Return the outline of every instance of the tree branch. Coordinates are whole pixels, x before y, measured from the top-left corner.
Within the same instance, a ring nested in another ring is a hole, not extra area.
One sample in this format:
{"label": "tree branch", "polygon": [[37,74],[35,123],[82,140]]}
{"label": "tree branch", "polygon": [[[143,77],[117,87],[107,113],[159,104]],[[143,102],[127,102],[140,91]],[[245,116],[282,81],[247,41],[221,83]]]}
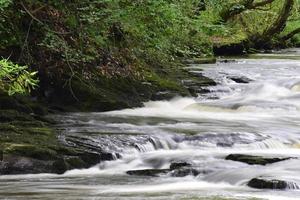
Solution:
{"label": "tree branch", "polygon": [[30,17],[34,20],[42,24],[44,23],[42,22],[33,15],[26,7],[23,3],[22,1],[21,3],[20,3],[23,8]]}
{"label": "tree branch", "polygon": [[252,5],[252,7],[255,8],[265,6],[265,5],[273,3],[275,0],[263,0],[265,1],[255,2],[257,3],[253,2]]}
{"label": "tree branch", "polygon": [[296,29],[286,35],[281,38],[283,40],[289,40],[290,39],[297,34],[299,34],[300,32],[300,27]]}
{"label": "tree branch", "polygon": [[237,15],[242,13],[247,10],[253,9],[257,9],[264,10],[264,9],[260,7],[263,7],[274,2],[276,0],[265,0],[257,2],[256,2],[253,0],[243,0],[238,3],[232,4],[221,12],[220,14],[224,22],[228,21],[231,18]]}

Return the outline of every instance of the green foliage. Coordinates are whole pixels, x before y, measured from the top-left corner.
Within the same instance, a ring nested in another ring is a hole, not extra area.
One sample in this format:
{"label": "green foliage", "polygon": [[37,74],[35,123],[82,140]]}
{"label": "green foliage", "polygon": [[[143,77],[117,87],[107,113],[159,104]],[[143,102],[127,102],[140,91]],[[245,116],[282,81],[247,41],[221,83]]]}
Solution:
{"label": "green foliage", "polygon": [[37,87],[38,81],[35,77],[37,73],[38,72],[31,72],[27,71],[28,66],[21,66],[17,64],[15,64],[6,59],[2,59],[1,61],[0,59],[0,90],[4,91],[11,95],[18,93],[20,94],[24,94],[29,92],[36,87]]}
{"label": "green foliage", "polygon": [[[213,55],[213,46],[236,44],[262,34],[275,19],[282,6],[282,1],[275,1],[271,4],[260,9],[252,9],[248,10],[241,4],[242,0],[139,0],[135,1],[129,0],[76,0],[68,1],[48,0],[46,4],[44,0],[0,0],[0,52],[2,57],[8,57],[12,51],[12,58],[40,70],[53,77],[60,77],[56,75],[79,73],[85,77],[97,76],[86,71],[99,71],[103,74],[107,74],[111,77],[115,75],[123,75],[143,73],[143,67],[154,68],[154,72],[167,66],[176,66],[181,57],[203,57]],[[229,8],[230,12],[238,12],[237,16],[226,23],[221,22],[221,13],[224,8]],[[299,0],[295,0],[296,4],[291,17],[294,21],[299,19]],[[289,22],[285,31],[288,32],[295,23]]]}
{"label": "green foliage", "polygon": [[12,0],[0,0],[0,10],[2,10],[8,7],[12,2]]}

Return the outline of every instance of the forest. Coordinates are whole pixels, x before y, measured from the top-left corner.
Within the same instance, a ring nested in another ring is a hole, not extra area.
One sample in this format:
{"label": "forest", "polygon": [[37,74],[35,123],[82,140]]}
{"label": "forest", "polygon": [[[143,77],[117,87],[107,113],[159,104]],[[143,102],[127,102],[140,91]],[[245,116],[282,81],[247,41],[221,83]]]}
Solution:
{"label": "forest", "polygon": [[[34,96],[54,104],[61,103],[58,96],[64,94],[71,104],[84,101],[89,102],[89,96],[113,96],[123,93],[132,92],[139,89],[134,85],[144,81],[152,83],[155,87],[181,91],[176,79],[176,68],[189,59],[194,59],[205,62],[214,61],[214,56],[225,55],[238,55],[293,46],[299,46],[300,19],[299,0],[210,0],[166,1],[162,0],[150,1],[110,0],[96,1],[58,1],[26,0],[22,1],[0,0],[0,7],[1,22],[0,26],[1,82],[1,90],[9,95],[30,93]],[[114,79],[120,79],[129,84],[128,88],[119,88],[114,85]],[[95,101],[103,101],[109,103],[110,99],[96,97]],[[84,109],[89,109],[89,105],[84,106],[75,105]],[[136,103],[126,99],[129,105]]]}

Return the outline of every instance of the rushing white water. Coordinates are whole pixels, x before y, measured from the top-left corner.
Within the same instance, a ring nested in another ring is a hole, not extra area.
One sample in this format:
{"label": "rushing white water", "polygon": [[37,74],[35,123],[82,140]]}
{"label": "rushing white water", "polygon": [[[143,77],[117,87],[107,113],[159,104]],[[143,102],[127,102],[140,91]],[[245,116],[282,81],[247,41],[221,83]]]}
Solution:
{"label": "rushing white water", "polygon": [[[215,196],[227,198],[242,199],[253,197],[268,199],[300,199],[300,97],[300,71],[299,50],[292,53],[268,55],[274,59],[268,59],[258,56],[254,59],[238,59],[234,62],[205,65],[192,65],[187,68],[194,73],[202,73],[218,82],[217,86],[209,87],[210,93],[194,98],[176,98],[170,101],[147,102],[142,108],[131,109],[102,113],[78,113],[57,117],[64,121],[60,128],[64,129],[65,136],[84,137],[108,151],[119,153],[122,157],[116,160],[103,162],[89,169],[67,171],[64,175],[54,175],[50,174],[3,176],[0,177],[0,198],[9,199],[163,199],[193,199],[197,198],[208,199]],[[163,174],[158,177],[130,176],[125,173],[130,170],[149,169],[167,169],[173,161],[185,161],[191,163],[193,167],[201,172],[198,176],[173,177],[171,173]],[[259,165],[252,165],[223,159],[228,155],[233,153],[246,154],[273,157],[293,157],[291,159],[263,166]],[[253,189],[247,186],[250,179],[259,177],[284,180],[290,184],[287,190],[263,190]],[[237,83],[236,77],[251,81],[248,83]]]}

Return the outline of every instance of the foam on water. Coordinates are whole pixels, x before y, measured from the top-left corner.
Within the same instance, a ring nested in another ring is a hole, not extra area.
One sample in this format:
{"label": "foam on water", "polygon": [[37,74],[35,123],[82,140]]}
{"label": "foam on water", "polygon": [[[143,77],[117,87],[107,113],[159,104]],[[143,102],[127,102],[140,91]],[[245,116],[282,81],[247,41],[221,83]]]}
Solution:
{"label": "foam on water", "polygon": [[[36,199],[51,198],[51,194],[56,194],[58,198],[62,198],[75,192],[79,198],[91,197],[91,199],[147,199],[145,193],[155,194],[153,199],[167,199],[168,195],[174,195],[173,199],[184,197],[202,196],[249,197],[272,199],[300,199],[299,187],[300,183],[300,83],[300,60],[286,59],[240,59],[232,63],[220,63],[200,66],[196,65],[188,67],[194,73],[202,73],[218,82],[217,86],[207,87],[212,92],[197,98],[178,98],[168,101],[156,101],[146,102],[142,108],[128,109],[103,113],[78,113],[55,117],[65,122],[58,127],[63,130],[62,136],[67,141],[84,139],[89,144],[96,145],[107,151],[115,152],[121,155],[120,159],[103,162],[89,169],[79,169],[69,171],[62,175],[53,175],[49,174],[4,176],[0,177],[0,186],[14,194],[14,184],[22,192],[35,191]],[[164,169],[169,168],[170,164],[177,161],[187,161],[202,172],[197,176],[173,177],[169,173],[156,177],[144,177],[130,176],[125,173],[130,170],[153,169]],[[291,157],[291,159],[263,166],[246,164],[223,159],[228,155],[235,153],[271,157]],[[253,178],[259,177],[284,180],[288,182],[289,188],[283,191],[257,190],[249,188],[246,183]],[[251,81],[247,84],[235,82],[231,77],[243,77]],[[291,58],[300,53],[296,51]]]}

